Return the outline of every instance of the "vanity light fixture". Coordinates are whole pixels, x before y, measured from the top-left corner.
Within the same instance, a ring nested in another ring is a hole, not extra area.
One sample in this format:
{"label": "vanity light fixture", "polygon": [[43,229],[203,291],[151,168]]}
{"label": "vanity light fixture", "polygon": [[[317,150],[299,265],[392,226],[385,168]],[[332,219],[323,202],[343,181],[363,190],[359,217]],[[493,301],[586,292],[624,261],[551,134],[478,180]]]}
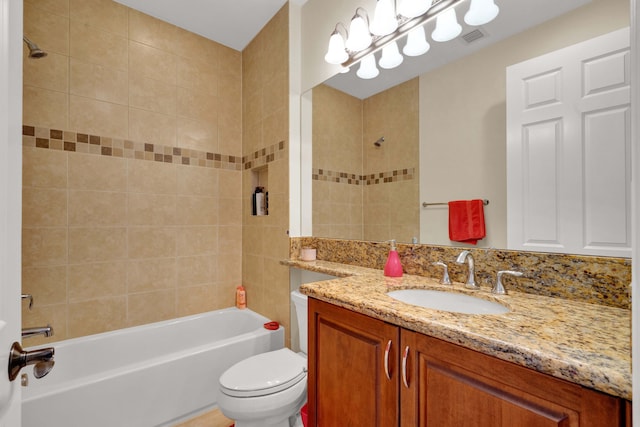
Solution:
{"label": "vanity light fixture", "polygon": [[393,41],[383,47],[382,52],[382,56],[379,62],[380,67],[386,69],[390,69],[394,68],[398,66],[403,62],[404,58],[400,53],[398,47],[397,42]]}
{"label": "vanity light fixture", "polygon": [[[436,28],[431,35],[433,40],[441,42],[452,40],[460,35],[462,28],[458,22],[454,7],[465,1],[471,1],[469,10],[465,15],[465,22],[469,25],[483,25],[494,19],[500,11],[493,0],[399,0],[398,13],[395,17],[395,24],[389,20],[389,16],[394,14],[394,0],[377,0],[374,19],[371,25],[367,25],[369,20],[366,10],[358,6],[352,19],[348,33],[344,28],[344,35],[338,30],[342,23],[337,24],[331,36],[328,50],[325,59],[328,63],[343,65],[343,70],[366,59],[367,64],[359,67],[357,75],[363,78],[373,78],[380,73],[375,65],[375,53],[379,50],[383,50],[380,66],[384,68],[398,66],[402,61],[397,44],[398,39],[407,36],[407,42],[403,49],[403,53],[408,56],[418,56],[427,52],[430,46],[426,39],[424,25],[431,20],[436,19]],[[397,26],[395,30],[389,29]],[[392,45],[385,49],[386,45]]]}
{"label": "vanity light fixture", "polygon": [[372,53],[371,55],[365,57],[360,61],[360,65],[356,73],[359,78],[366,79],[371,79],[376,77],[379,75],[379,71],[376,65],[375,57]]}
{"label": "vanity light fixture", "polygon": [[372,36],[369,29],[368,22],[368,15],[365,9],[358,7],[350,23],[349,32],[345,45],[348,50],[356,52],[362,51],[370,46],[372,42]]}
{"label": "vanity light fixture", "polygon": [[394,0],[378,0],[376,6],[373,19],[370,28],[371,34],[378,36],[384,36],[392,33],[398,28],[398,22],[396,13]]}
{"label": "vanity light fixture", "polygon": [[403,53],[408,56],[419,56],[425,53],[430,49],[430,45],[426,39],[425,31],[423,26],[418,26],[409,31],[407,38],[407,42],[403,49]]}
{"label": "vanity light fixture", "polygon": [[432,0],[400,0],[401,2],[398,11],[401,15],[407,18],[414,18],[424,14],[430,8],[432,4]]}
{"label": "vanity light fixture", "polygon": [[495,4],[494,0],[471,0],[469,11],[464,15],[464,21],[469,25],[476,26],[483,25],[495,19],[499,12],[499,7]]}
{"label": "vanity light fixture", "polygon": [[436,27],[432,34],[432,40],[439,42],[444,42],[452,40],[460,35],[462,31],[462,26],[458,23],[455,8],[451,8],[438,15],[436,22]]}
{"label": "vanity light fixture", "polygon": [[346,35],[347,33],[346,29],[342,23],[337,23],[335,28],[330,38],[328,50],[325,56],[325,61],[331,64],[340,64],[348,60],[349,56],[346,50],[345,43],[344,39],[339,30],[340,25]]}

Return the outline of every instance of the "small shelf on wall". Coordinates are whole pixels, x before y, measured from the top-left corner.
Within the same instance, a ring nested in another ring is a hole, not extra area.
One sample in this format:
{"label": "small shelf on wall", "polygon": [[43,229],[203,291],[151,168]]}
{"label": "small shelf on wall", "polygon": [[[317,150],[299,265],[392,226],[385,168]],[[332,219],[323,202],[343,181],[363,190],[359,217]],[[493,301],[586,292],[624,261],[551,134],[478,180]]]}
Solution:
{"label": "small shelf on wall", "polygon": [[251,196],[252,200],[252,216],[267,216],[269,212],[268,183],[268,165],[266,165],[261,167],[253,169],[251,172],[252,186],[252,192]]}

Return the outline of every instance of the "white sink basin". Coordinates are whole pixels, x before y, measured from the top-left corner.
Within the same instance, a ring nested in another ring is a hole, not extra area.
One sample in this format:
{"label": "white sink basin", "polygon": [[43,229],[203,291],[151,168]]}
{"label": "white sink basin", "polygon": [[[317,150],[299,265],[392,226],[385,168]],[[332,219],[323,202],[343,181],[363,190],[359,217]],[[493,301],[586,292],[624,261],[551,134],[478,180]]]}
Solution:
{"label": "white sink basin", "polygon": [[388,292],[387,295],[396,300],[409,304],[427,308],[451,312],[470,314],[503,314],[511,311],[507,307],[499,303],[464,294],[434,290],[416,289],[407,289]]}

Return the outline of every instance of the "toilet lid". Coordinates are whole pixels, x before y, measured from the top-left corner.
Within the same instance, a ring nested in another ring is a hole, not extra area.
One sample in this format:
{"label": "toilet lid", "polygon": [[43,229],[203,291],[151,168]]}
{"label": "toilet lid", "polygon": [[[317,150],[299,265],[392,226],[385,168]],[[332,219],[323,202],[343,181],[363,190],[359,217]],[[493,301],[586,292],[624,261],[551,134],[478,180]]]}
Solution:
{"label": "toilet lid", "polygon": [[262,396],[279,392],[292,386],[306,378],[307,368],[307,362],[305,358],[286,348],[278,350],[260,354],[250,357],[237,363],[222,374],[219,381],[222,392],[230,396],[243,397],[251,397]]}

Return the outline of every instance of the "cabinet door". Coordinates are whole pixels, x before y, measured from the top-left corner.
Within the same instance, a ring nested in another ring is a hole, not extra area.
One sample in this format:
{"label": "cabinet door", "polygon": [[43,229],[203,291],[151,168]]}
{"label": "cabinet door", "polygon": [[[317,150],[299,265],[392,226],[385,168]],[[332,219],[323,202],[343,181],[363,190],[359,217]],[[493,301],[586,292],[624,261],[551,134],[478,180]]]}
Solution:
{"label": "cabinet door", "polygon": [[406,385],[403,377],[401,388],[401,426],[452,427],[511,427],[516,426],[539,427],[593,427],[620,426],[624,407],[621,400],[504,361],[433,338],[402,330],[402,349],[409,348],[406,363],[403,355],[402,363],[406,366]]}
{"label": "cabinet door", "polygon": [[308,399],[309,421],[311,426],[326,427],[346,426],[357,427],[389,427],[398,425],[399,402],[398,393],[399,327],[310,298],[309,303],[309,377]]}

